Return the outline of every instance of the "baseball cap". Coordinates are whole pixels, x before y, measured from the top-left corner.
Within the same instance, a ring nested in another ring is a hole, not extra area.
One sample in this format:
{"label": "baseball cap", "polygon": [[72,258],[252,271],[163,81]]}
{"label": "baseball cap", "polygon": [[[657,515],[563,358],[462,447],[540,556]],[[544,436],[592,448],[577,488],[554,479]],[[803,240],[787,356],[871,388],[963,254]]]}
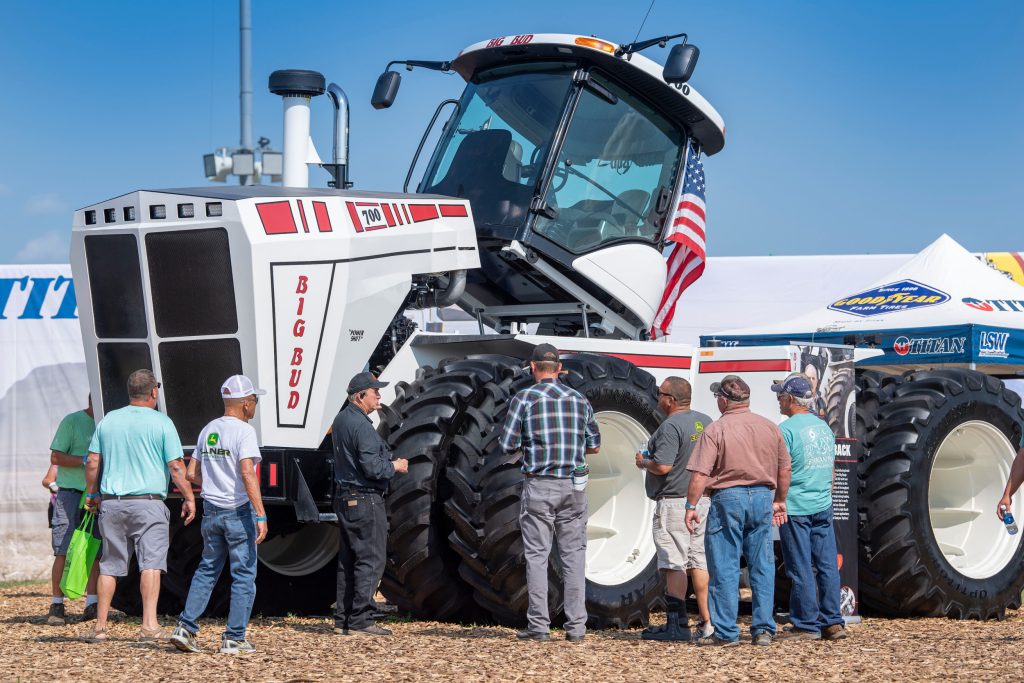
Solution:
{"label": "baseball cap", "polygon": [[362,372],[353,376],[348,385],[347,392],[350,395],[372,388],[383,388],[390,383],[379,381],[371,372]]}
{"label": "baseball cap", "polygon": [[727,375],[719,382],[712,383],[711,387],[711,392],[716,396],[721,396],[733,401],[740,402],[748,400],[750,395],[750,389],[746,382],[736,375]]}
{"label": "baseball cap", "polygon": [[802,398],[804,399],[812,397],[812,389],[811,384],[807,377],[800,373],[793,373],[783,380],[774,382],[771,387],[772,391],[778,393],[786,393],[797,398]]}
{"label": "baseball cap", "polygon": [[228,378],[221,386],[221,392],[222,398],[229,398],[233,399],[242,398],[252,395],[266,395],[266,390],[256,389],[250,379],[243,375],[235,375]]}
{"label": "baseball cap", "polygon": [[533,350],[531,357],[531,361],[536,362],[559,362],[559,353],[556,347],[550,344],[543,343],[536,346]]}

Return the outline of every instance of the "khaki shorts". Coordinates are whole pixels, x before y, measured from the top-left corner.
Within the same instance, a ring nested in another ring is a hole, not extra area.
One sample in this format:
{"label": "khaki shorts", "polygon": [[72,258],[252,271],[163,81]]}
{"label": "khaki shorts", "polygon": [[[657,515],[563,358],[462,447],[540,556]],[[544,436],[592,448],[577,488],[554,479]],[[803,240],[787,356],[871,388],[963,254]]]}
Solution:
{"label": "khaki shorts", "polygon": [[710,498],[701,496],[697,504],[699,523],[694,534],[690,534],[685,525],[685,498],[670,498],[657,500],[653,521],[653,537],[657,550],[658,566],[659,570],[674,570],[679,571],[691,569],[708,570],[705,552],[705,531],[710,504]]}

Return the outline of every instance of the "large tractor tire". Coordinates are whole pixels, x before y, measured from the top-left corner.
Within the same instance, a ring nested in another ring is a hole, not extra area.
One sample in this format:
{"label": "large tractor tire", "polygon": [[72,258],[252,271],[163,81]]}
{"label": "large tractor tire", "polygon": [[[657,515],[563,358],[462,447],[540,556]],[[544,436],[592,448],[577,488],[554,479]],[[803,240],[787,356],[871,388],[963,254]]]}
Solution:
{"label": "large tractor tire", "polygon": [[[589,457],[591,471],[588,493],[587,608],[592,628],[625,627],[646,624],[651,610],[663,606],[663,581],[657,569],[651,527],[653,505],[645,496],[642,474],[633,465],[636,448],[655,430],[662,419],[657,411],[656,384],[652,376],[623,360],[611,357],[580,354],[563,358],[564,381],[587,397],[595,411],[602,435],[601,453]],[[449,514],[459,519],[451,542],[463,558],[460,574],[474,587],[474,598],[502,623],[523,624],[527,605],[525,573],[519,518],[520,499],[524,479],[517,457],[504,455],[495,442],[481,458],[457,460],[449,477],[466,483],[480,502],[474,515],[456,497],[448,507]],[[557,560],[549,563],[553,573],[549,597],[553,620],[557,620],[560,597]],[[513,382],[512,393],[532,383],[523,372]],[[501,421],[494,421],[494,429],[500,429]]]}
{"label": "large tractor tire", "polygon": [[396,388],[396,400],[385,413],[379,429],[397,457],[409,459],[409,472],[393,478],[387,502],[390,526],[387,563],[381,589],[385,596],[402,610],[418,617],[436,620],[476,620],[480,615],[469,588],[458,576],[459,557],[446,542],[453,526],[443,512],[444,501],[450,496],[451,488],[444,471],[457,452],[481,448],[480,442],[492,428],[490,417],[494,409],[492,385],[511,372],[507,363],[498,358],[483,355],[441,362],[437,369],[422,367],[411,385],[400,383]]}
{"label": "large tractor tire", "polygon": [[1020,535],[1009,536],[994,513],[1020,440],[1024,414],[1019,397],[999,380],[974,371],[949,369],[910,372],[898,383],[881,379],[877,388],[885,390],[868,400],[880,399],[875,428],[865,425],[870,452],[860,464],[861,569],[860,576],[861,601],[866,609],[899,616],[947,616],[957,618],[1004,618],[1006,608],[1019,608],[1024,575],[1021,569],[1024,551]]}

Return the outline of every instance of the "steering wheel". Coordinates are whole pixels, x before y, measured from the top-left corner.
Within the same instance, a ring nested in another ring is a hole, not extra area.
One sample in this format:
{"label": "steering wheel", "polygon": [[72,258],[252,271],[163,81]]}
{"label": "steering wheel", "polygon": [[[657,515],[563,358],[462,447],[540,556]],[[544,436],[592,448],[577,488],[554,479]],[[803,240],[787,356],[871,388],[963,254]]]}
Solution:
{"label": "steering wheel", "polygon": [[[617,237],[626,237],[626,228],[621,217],[606,211],[593,211],[583,213],[579,222],[565,234],[565,244],[571,251],[578,253]],[[580,221],[594,225],[579,226]]]}

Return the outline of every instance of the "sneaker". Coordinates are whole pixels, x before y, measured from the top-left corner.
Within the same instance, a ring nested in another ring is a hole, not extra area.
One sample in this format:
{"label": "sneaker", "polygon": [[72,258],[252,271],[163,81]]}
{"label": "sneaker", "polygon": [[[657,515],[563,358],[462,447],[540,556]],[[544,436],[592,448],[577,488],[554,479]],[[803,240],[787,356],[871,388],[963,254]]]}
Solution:
{"label": "sneaker", "polygon": [[761,631],[752,638],[752,644],[756,646],[770,646],[774,640],[774,636],[770,633],[766,631]]}
{"label": "sneaker", "polygon": [[739,645],[739,640],[727,640],[721,639],[715,635],[711,635],[709,636],[700,638],[695,641],[696,645],[701,646],[724,647],[734,647]]}
{"label": "sneaker", "polygon": [[144,642],[165,642],[169,640],[171,634],[159,626],[152,629],[141,627],[139,632],[138,639]]}
{"label": "sneaker", "polygon": [[220,651],[223,654],[245,654],[255,652],[256,648],[247,640],[238,641],[222,635]]}
{"label": "sneaker", "polygon": [[65,607],[64,603],[51,603],[48,613],[46,624],[52,626],[62,626],[66,625]]}
{"label": "sneaker", "polygon": [[348,634],[353,635],[384,636],[392,636],[392,631],[374,624],[373,625],[360,629],[348,628]]}
{"label": "sneaker", "polygon": [[704,638],[709,637],[714,634],[715,631],[713,626],[710,621],[701,621],[703,620],[697,622],[695,634],[697,638]]}
{"label": "sneaker", "polygon": [[80,621],[83,622],[94,620],[97,618],[98,603],[93,603],[86,606],[83,611]]}
{"label": "sneaker", "polygon": [[521,640],[546,641],[550,640],[550,632],[545,632],[533,631],[529,629],[524,629],[517,632],[517,638]]}
{"label": "sneaker", "polygon": [[818,631],[807,631],[802,629],[792,628],[785,628],[778,636],[778,640],[820,640],[822,636]]}
{"label": "sneaker", "polygon": [[844,625],[834,624],[825,628],[822,633],[822,639],[830,641],[844,639],[848,636]]}
{"label": "sneaker", "polygon": [[174,630],[169,639],[170,643],[177,649],[183,652],[192,652],[197,653],[201,651],[196,638],[196,634],[191,633],[183,626],[179,624]]}

